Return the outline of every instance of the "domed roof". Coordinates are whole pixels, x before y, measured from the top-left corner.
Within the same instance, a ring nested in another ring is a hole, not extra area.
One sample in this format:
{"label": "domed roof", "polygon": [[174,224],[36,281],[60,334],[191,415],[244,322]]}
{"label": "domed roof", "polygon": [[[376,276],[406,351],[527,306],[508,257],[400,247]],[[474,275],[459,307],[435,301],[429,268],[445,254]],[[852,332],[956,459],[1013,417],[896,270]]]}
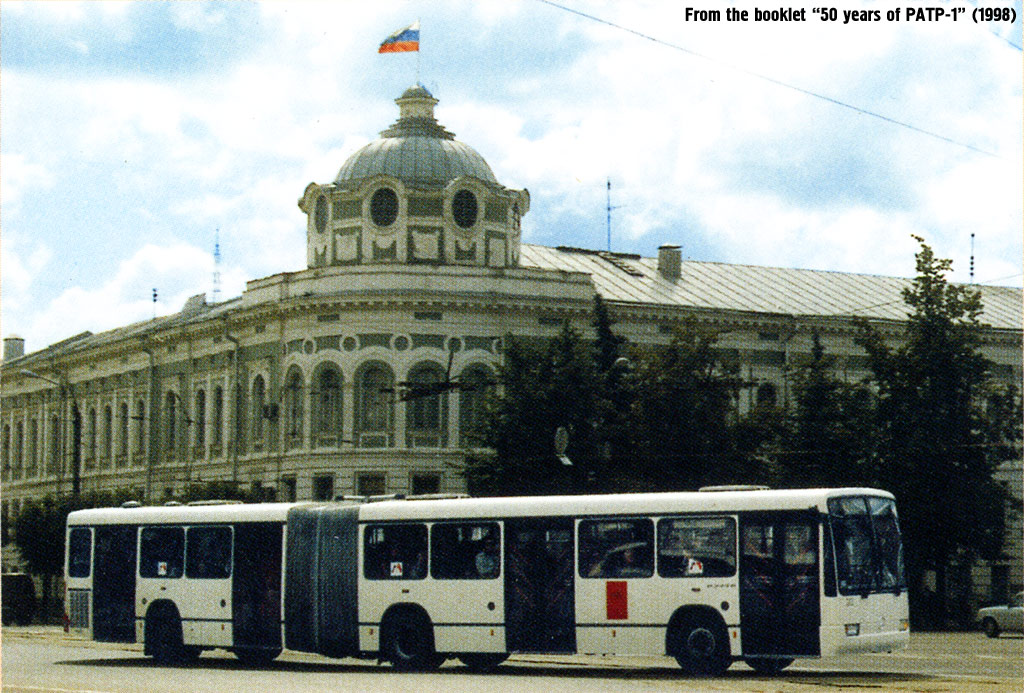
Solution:
{"label": "domed roof", "polygon": [[455,139],[453,134],[437,123],[432,111],[437,101],[424,86],[417,85],[406,90],[396,101],[400,109],[399,119],[389,128],[381,132],[381,138],[365,146],[349,157],[336,175],[335,184],[344,185],[352,181],[383,174],[391,175],[414,187],[442,187],[455,178],[465,174],[498,185],[497,180],[483,157],[471,147]]}

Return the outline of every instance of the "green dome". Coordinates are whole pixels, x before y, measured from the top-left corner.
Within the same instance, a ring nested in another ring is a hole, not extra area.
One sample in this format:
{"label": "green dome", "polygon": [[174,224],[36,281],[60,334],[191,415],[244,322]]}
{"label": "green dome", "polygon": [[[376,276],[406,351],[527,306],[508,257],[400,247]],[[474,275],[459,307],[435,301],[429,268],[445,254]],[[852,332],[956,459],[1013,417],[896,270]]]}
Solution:
{"label": "green dome", "polygon": [[351,182],[382,174],[391,175],[414,187],[442,187],[455,178],[466,175],[497,185],[497,180],[483,157],[471,147],[455,139],[453,134],[437,123],[432,111],[437,101],[423,86],[417,85],[407,90],[396,101],[400,108],[400,117],[392,126],[381,132],[381,138],[365,146],[353,154],[339,170],[335,183],[344,187]]}

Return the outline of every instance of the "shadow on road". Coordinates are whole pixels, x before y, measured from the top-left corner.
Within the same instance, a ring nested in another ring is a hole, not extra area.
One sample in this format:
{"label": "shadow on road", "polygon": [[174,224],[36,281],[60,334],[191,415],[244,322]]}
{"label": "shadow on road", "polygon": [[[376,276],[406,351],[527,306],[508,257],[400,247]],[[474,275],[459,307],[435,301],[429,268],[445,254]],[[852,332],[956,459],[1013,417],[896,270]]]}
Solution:
{"label": "shadow on road", "polygon": [[[229,658],[207,657],[191,663],[176,665],[159,664],[148,658],[139,657],[60,660],[57,665],[83,667],[113,667],[125,669],[189,669],[221,671],[274,671],[296,673],[368,674],[373,673],[392,674],[396,671],[388,665],[375,665],[369,660],[357,664],[342,662],[303,662],[279,661],[257,668]],[[445,675],[468,676],[507,676],[626,680],[675,680],[693,678],[673,667],[637,667],[539,663],[535,664],[505,663],[489,674],[480,674],[450,661],[448,665],[437,671],[408,674],[415,676]],[[738,680],[781,680],[807,684],[843,685],[843,679],[855,679],[858,685],[876,686],[883,689],[889,684],[935,680],[934,676],[923,674],[862,671],[792,670],[773,677],[768,677],[738,665],[718,678]]]}

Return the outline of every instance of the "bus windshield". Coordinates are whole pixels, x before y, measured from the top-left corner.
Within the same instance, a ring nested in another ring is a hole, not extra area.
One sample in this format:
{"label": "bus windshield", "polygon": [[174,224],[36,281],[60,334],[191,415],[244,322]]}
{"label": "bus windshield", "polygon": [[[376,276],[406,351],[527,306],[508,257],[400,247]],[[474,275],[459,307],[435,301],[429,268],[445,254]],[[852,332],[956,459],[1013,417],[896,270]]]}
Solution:
{"label": "bus windshield", "polygon": [[860,594],[877,591],[893,591],[898,593],[906,588],[901,537],[895,505],[891,499],[858,496],[830,499],[828,505],[834,542],[838,587],[841,594]]}

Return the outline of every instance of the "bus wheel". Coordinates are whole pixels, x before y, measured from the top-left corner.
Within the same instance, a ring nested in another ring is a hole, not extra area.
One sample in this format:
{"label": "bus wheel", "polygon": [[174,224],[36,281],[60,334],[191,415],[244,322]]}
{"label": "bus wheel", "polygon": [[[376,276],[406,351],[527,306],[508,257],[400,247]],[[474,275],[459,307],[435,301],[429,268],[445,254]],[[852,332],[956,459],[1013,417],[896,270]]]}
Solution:
{"label": "bus wheel", "polygon": [[995,638],[999,636],[1000,632],[999,626],[994,619],[990,617],[986,617],[982,622],[982,628],[987,637],[991,638]]}
{"label": "bus wheel", "polygon": [[147,617],[145,629],[146,651],[152,655],[155,661],[162,663],[184,663],[193,661],[199,656],[201,649],[197,647],[185,646],[183,642],[183,637],[180,619],[172,609],[160,609],[154,613],[150,613]]}
{"label": "bus wheel", "polygon": [[674,629],[670,642],[670,652],[676,659],[680,667],[688,674],[719,676],[726,671],[731,663],[731,658],[729,650],[728,636],[723,624],[717,623],[708,616],[695,615],[684,619]]}
{"label": "bus wheel", "polygon": [[776,675],[795,661],[791,658],[767,658],[759,657],[757,658],[749,658],[744,660],[746,664],[760,674],[765,675]]}
{"label": "bus wheel", "polygon": [[459,655],[458,658],[464,665],[474,672],[483,673],[491,672],[506,660],[508,655],[504,653],[468,653]]}
{"label": "bus wheel", "polygon": [[382,625],[383,658],[389,660],[396,669],[404,671],[425,671],[435,669],[445,660],[435,652],[431,628],[428,619],[419,613],[408,611],[392,612]]}
{"label": "bus wheel", "polygon": [[282,648],[235,648],[233,652],[237,659],[244,664],[257,667],[266,666],[278,657],[282,653]]}

